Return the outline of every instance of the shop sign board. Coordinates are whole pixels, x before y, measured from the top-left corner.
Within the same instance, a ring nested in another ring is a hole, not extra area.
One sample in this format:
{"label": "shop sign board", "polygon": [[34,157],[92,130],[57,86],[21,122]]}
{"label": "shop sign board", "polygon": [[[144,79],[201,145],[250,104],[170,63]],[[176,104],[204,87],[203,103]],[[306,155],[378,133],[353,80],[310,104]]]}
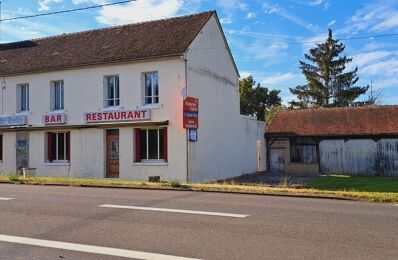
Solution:
{"label": "shop sign board", "polygon": [[56,113],[58,114],[53,114],[43,115],[43,116],[42,120],[44,125],[61,125],[66,123],[66,115],[63,113]]}
{"label": "shop sign board", "polygon": [[183,127],[187,129],[198,129],[199,125],[199,99],[191,97],[186,97],[183,102]]}
{"label": "shop sign board", "polygon": [[150,110],[119,110],[117,111],[110,111],[94,112],[90,112],[84,113],[84,121],[87,123],[92,123],[111,122],[134,121],[149,120],[150,118]]}
{"label": "shop sign board", "polygon": [[27,117],[25,116],[11,116],[7,117],[0,117],[0,126],[17,126],[26,125],[27,123]]}
{"label": "shop sign board", "polygon": [[197,142],[198,140],[198,130],[196,129],[189,129],[188,134],[188,141],[193,142]]}

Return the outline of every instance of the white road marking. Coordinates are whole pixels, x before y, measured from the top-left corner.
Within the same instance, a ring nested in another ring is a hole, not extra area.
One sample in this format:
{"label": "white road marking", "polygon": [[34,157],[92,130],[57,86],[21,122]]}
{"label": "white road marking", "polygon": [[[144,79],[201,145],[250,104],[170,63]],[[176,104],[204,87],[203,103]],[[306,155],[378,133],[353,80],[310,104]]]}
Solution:
{"label": "white road marking", "polygon": [[194,258],[188,258],[169,255],[160,254],[129,250],[106,247],[88,245],[47,240],[38,239],[23,237],[3,235],[0,235],[0,241],[19,244],[36,246],[40,247],[53,248],[74,251],[80,252],[97,254],[130,258],[148,260],[156,259],[163,260],[194,260]]}
{"label": "white road marking", "polygon": [[132,206],[116,205],[104,204],[106,205],[100,205],[99,207],[113,208],[126,209],[140,210],[149,211],[170,212],[174,213],[193,214],[201,215],[218,216],[227,217],[240,218],[244,218],[249,216],[251,215],[237,214],[228,213],[216,212],[199,211],[189,210],[173,209],[163,208],[143,207],[136,206]]}
{"label": "white road marking", "polygon": [[0,201],[7,201],[12,200],[15,198],[10,198],[0,197]]}

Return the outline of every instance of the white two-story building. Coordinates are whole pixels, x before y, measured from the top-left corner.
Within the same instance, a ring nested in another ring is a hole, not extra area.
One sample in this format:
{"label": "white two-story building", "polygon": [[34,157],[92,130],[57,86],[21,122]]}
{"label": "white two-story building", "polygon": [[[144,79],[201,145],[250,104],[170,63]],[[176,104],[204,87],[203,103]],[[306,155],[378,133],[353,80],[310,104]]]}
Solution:
{"label": "white two-story building", "polygon": [[[240,115],[239,102],[239,75],[215,11],[193,15],[62,35],[0,45],[0,82],[1,88],[0,113],[0,172],[4,175],[22,168],[36,168],[36,176],[56,176],[80,178],[114,178],[138,180],[148,180],[149,176],[160,176],[160,180],[178,180],[184,182],[202,182],[226,178],[265,169],[263,138],[265,123]],[[198,127],[197,132],[184,128],[183,103],[187,96],[199,101]]]}

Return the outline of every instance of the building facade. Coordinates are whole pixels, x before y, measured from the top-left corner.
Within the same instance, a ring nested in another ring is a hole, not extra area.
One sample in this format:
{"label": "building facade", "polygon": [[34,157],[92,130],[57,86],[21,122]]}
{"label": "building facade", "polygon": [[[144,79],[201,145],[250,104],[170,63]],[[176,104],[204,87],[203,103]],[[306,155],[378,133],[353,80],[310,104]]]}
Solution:
{"label": "building facade", "polygon": [[[239,114],[239,75],[215,11],[193,15],[27,41],[0,45],[1,115],[0,121],[1,173],[6,174],[24,167],[35,168],[38,176],[53,176],[87,178],[115,178],[135,180],[147,180],[151,176],[159,176],[161,180],[178,180],[184,182],[202,182],[226,178],[265,169],[263,133],[266,125],[251,118]],[[184,127],[183,101],[187,96],[199,99],[198,128],[194,139],[189,140],[190,131]]]}
{"label": "building facade", "polygon": [[314,109],[283,111],[275,115],[265,134],[267,150],[267,169],[272,173],[311,174],[338,174],[358,176],[398,176],[398,106],[370,106],[366,107]]}

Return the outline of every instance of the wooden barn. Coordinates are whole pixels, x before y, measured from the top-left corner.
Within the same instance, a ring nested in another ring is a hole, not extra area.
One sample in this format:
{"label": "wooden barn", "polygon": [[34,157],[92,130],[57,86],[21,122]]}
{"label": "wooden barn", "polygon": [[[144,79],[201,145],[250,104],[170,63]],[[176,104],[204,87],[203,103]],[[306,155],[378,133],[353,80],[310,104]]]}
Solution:
{"label": "wooden barn", "polygon": [[311,109],[281,111],[274,116],[265,134],[266,142],[267,170],[272,173],[309,174],[339,174],[361,176],[398,176],[398,106],[368,106],[366,107]]}

